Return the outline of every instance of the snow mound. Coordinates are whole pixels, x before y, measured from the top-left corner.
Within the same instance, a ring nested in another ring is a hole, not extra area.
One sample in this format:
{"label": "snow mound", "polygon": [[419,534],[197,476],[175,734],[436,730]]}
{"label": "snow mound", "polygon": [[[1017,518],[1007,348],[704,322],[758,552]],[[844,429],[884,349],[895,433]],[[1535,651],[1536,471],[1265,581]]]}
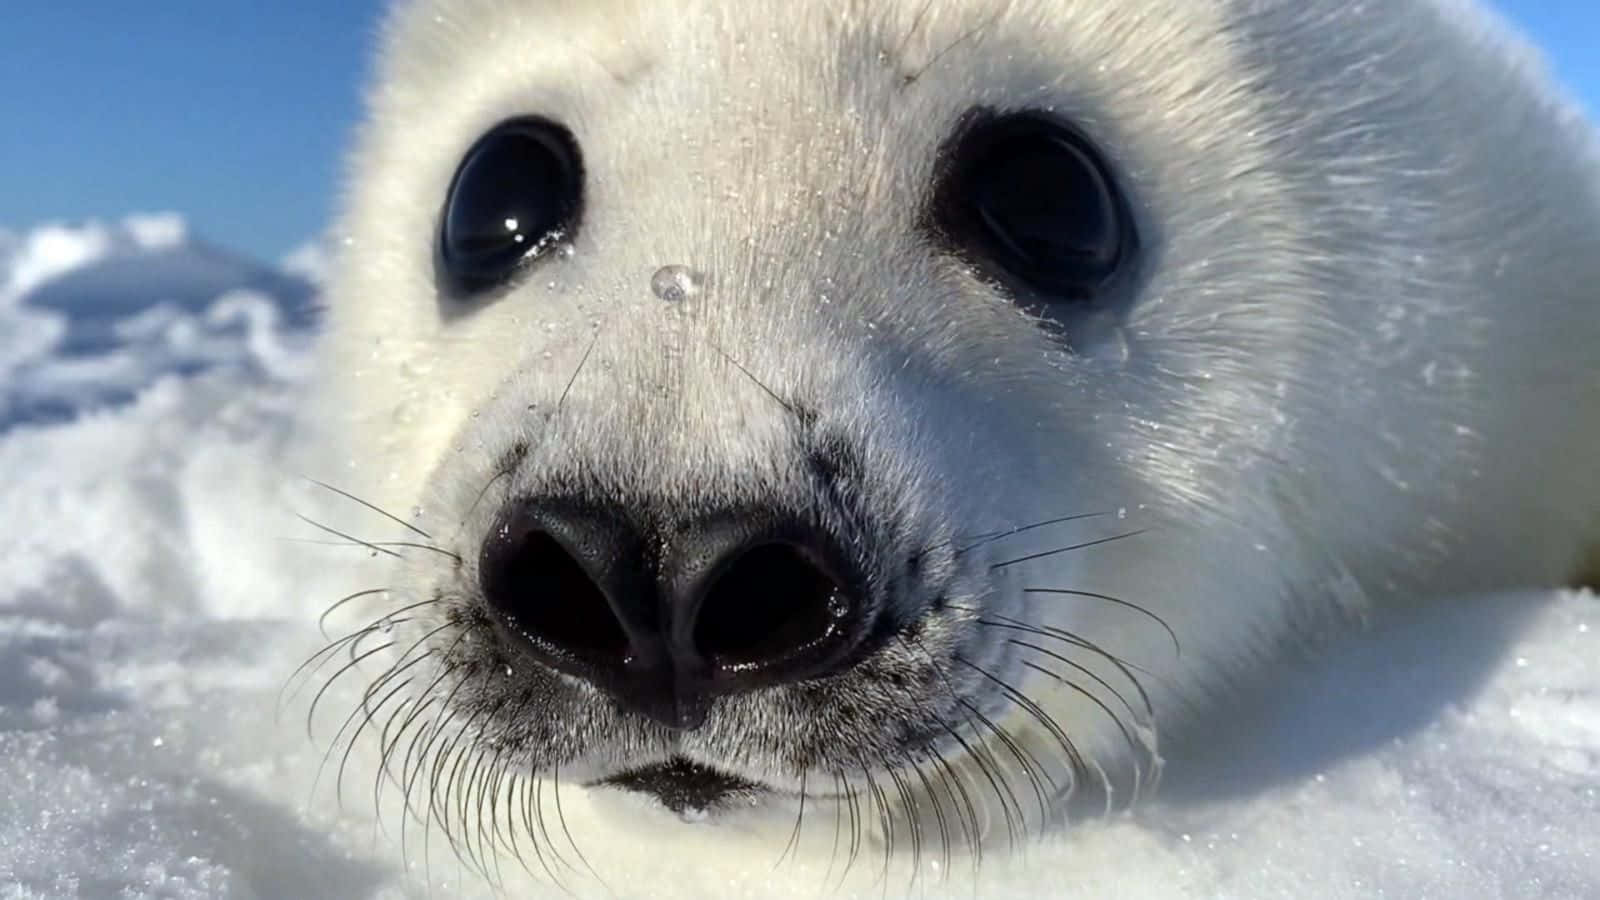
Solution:
{"label": "snow mound", "polygon": [[190,236],[182,218],[172,214],[130,216],[118,224],[47,225],[0,242],[0,398],[0,429],[23,422],[53,421],[125,403],[164,376],[192,374],[217,367],[250,368],[278,378],[287,375],[314,325],[316,287],[305,275],[259,264]]}

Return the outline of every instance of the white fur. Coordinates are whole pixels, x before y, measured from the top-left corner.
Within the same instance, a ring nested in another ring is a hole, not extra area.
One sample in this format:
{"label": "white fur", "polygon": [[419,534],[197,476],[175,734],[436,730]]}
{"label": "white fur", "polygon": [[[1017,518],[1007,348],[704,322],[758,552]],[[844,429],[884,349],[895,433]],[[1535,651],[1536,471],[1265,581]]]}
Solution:
{"label": "white fur", "polygon": [[[469,506],[514,439],[589,460],[620,482],[648,486],[769,475],[782,412],[713,345],[781,395],[804,397],[874,446],[869,461],[904,485],[903,512],[979,533],[1085,511],[1119,514],[1006,543],[1013,555],[1143,527],[1146,535],[1027,566],[992,591],[1006,613],[1072,630],[1151,672],[1158,731],[1167,734],[1229,677],[1254,678],[1291,637],[1383,606],[1476,590],[1563,582],[1600,537],[1600,305],[1600,172],[1590,131],[1498,24],[1469,2],[1305,0],[802,0],[415,0],[392,17],[348,193],[343,255],[332,290],[326,418],[339,419],[351,468],[342,482],[378,503],[464,530],[453,550],[474,552]],[[1140,220],[1146,270],[1127,320],[1088,352],[1069,354],[990,289],[929,248],[916,229],[939,145],[970,107],[1049,108],[1081,125],[1116,165]],[[494,122],[529,112],[566,122],[585,152],[588,203],[571,258],[546,259],[506,295],[464,317],[441,319],[432,267],[440,204],[463,151]],[[1035,679],[1029,690],[1107,766],[1129,748],[1088,699]],[[1149,620],[1110,605],[1016,596],[1016,586],[1062,586],[1134,600],[1164,618],[1183,640],[1181,656]],[[678,310],[650,295],[650,275],[665,264],[688,264],[709,275],[707,294]],[[700,831],[649,822],[643,845],[694,847]],[[593,354],[557,416],[550,412],[589,347]],[[1039,754],[1055,744],[1015,722]],[[635,827],[599,812],[608,835]],[[1089,657],[1079,661],[1113,681],[1118,672]]]}

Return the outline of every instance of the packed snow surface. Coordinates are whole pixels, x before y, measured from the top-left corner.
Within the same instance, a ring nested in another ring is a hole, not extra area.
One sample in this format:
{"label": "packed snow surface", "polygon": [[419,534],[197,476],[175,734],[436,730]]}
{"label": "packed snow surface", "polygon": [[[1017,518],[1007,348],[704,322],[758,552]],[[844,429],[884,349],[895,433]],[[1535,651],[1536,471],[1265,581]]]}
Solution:
{"label": "packed snow surface", "polygon": [[[459,863],[420,863],[359,787],[338,804],[317,781],[329,735],[307,739],[302,712],[279,696],[291,671],[316,645],[316,615],[364,576],[365,551],[323,546],[296,514],[320,502],[300,476],[316,467],[292,451],[298,392],[305,382],[321,253],[312,246],[276,266],[254,263],[190,237],[181,218],[170,215],[0,233],[0,695],[0,897],[331,898],[487,895],[488,889]],[[1207,758],[1170,766],[1165,802],[1050,837],[1012,858],[990,854],[976,875],[966,866],[867,886],[870,895],[1097,897],[1600,897],[1600,602],[1590,593],[1547,593],[1462,600],[1406,621],[1382,622],[1282,675],[1250,721],[1219,726]],[[578,844],[636,843],[645,862],[604,871],[604,891],[570,867],[562,881],[580,894],[701,897],[736,882],[776,896],[852,895],[804,865],[728,852],[718,827],[645,818],[575,834]],[[503,876],[511,896],[560,895],[507,862]]]}

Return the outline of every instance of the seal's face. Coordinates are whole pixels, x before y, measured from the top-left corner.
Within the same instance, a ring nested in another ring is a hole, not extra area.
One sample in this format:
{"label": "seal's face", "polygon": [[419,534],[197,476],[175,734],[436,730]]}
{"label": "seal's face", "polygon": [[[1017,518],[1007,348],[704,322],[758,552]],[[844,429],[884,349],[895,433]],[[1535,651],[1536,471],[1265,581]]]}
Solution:
{"label": "seal's face", "polygon": [[[1287,27],[1304,14],[1213,2],[809,3],[805,5],[460,1],[416,4],[395,21],[352,200],[331,336],[359,462],[378,504],[411,509],[437,552],[413,552],[399,579],[407,648],[373,696],[409,683],[385,737],[408,756],[455,752],[459,733],[495,767],[645,791],[680,809],[765,792],[931,794],[963,815],[984,803],[1021,822],[1087,781],[1124,791],[1151,775],[1157,710],[1173,693],[1203,687],[1285,631],[1296,586],[1330,584],[1359,534],[1391,531],[1412,500],[1368,497],[1361,517],[1309,526],[1306,514],[1382,464],[1348,431],[1385,372],[1424,351],[1391,296],[1418,249],[1385,239],[1401,223],[1341,215],[1354,206],[1407,216],[1406,188],[1339,178],[1380,154],[1403,165],[1412,147],[1356,114],[1361,97],[1312,81],[1340,102],[1275,112],[1274,64],[1346,77],[1303,56],[1334,45]],[[1425,423],[1400,414],[1371,440],[1401,444]],[[1433,445],[1432,466],[1469,452],[1471,435]],[[1443,316],[1426,339],[1447,346],[1468,323]]]}

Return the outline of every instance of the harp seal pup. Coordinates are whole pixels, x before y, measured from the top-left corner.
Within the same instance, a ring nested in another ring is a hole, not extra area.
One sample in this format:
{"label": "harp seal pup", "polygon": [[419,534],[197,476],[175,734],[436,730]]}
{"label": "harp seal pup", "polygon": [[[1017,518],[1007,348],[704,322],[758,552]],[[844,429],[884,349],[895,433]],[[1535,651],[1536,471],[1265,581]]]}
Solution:
{"label": "harp seal pup", "polygon": [[[715,884],[766,877],[772,855],[740,855],[745,840],[832,873],[1006,843],[1057,825],[1076,799],[1118,808],[1150,794],[1164,756],[1227,711],[1233,686],[1266,680],[1287,647],[1384,609],[1506,588],[1570,583],[1593,557],[1600,509],[1600,172],[1590,127],[1548,83],[1528,50],[1476,4],[1443,0],[1142,0],[630,2],[619,0],[411,0],[391,15],[343,215],[344,250],[331,290],[324,419],[336,422],[348,466],[329,482],[406,520],[389,592],[366,599],[393,646],[364,670],[374,755],[416,817],[479,863],[514,853],[570,884],[640,868]],[[719,866],[707,872],[703,834],[717,825]]]}

